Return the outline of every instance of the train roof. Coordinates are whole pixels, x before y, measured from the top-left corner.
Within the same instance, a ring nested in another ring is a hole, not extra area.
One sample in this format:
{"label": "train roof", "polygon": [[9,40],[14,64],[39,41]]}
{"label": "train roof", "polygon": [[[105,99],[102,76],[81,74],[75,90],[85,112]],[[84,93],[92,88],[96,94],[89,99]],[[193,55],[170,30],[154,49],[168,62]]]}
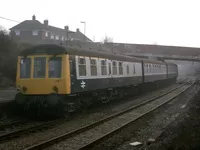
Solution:
{"label": "train roof", "polygon": [[151,60],[147,59],[143,59],[129,56],[117,54],[107,53],[109,52],[104,52],[96,50],[84,49],[77,47],[73,47],[61,45],[53,44],[42,44],[40,45],[33,46],[31,47],[26,49],[20,53],[20,56],[37,55],[47,54],[48,55],[54,55],[65,54],[76,55],[92,57],[97,57],[110,59],[115,60],[128,61],[135,62],[139,62],[143,61],[146,63],[152,63],[161,64],[165,64],[164,62]]}
{"label": "train roof", "polygon": [[177,64],[167,62],[167,64],[173,66],[177,66]]}
{"label": "train roof", "polygon": [[155,60],[147,59],[142,59],[141,57],[141,60],[145,63],[149,63],[162,64],[166,64],[166,62],[159,61]]}

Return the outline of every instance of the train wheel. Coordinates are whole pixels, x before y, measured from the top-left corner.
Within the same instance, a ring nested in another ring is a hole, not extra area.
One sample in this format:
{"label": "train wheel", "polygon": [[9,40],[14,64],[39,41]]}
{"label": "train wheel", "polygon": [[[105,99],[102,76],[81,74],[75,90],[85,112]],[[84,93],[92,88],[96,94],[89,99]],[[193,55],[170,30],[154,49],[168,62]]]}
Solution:
{"label": "train wheel", "polygon": [[107,103],[112,100],[113,96],[114,95],[112,90],[110,90],[102,94],[101,101],[103,103]]}
{"label": "train wheel", "polygon": [[81,99],[81,108],[80,106],[81,110],[82,112],[83,110],[83,112],[89,108],[93,103],[92,99],[93,101],[93,97],[91,96],[83,96]]}
{"label": "train wheel", "polygon": [[125,97],[126,95],[126,91],[124,89],[120,89],[118,95],[119,99],[121,99]]}
{"label": "train wheel", "polygon": [[71,102],[70,104],[69,102],[67,108],[68,112],[72,113],[70,112],[75,112],[77,109],[76,104]]}

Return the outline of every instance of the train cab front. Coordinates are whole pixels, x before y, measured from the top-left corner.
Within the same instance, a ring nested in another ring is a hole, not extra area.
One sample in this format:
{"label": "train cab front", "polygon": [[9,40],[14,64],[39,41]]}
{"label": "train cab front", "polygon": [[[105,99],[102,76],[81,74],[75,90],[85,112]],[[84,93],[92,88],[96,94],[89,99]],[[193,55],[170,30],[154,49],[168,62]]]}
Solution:
{"label": "train cab front", "polygon": [[60,99],[66,94],[69,93],[69,73],[66,72],[69,68],[68,55],[29,55],[27,56],[19,56],[18,58],[17,73],[16,84],[18,92],[15,99],[18,104],[22,104],[29,105],[34,103],[38,105],[54,105],[58,104]]}

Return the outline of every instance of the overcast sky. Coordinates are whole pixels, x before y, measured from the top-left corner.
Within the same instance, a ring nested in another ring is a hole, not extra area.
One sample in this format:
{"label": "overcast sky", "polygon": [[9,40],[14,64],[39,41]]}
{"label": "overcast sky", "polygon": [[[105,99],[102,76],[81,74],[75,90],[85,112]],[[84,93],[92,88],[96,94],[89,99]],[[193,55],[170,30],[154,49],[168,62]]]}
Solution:
{"label": "overcast sky", "polygon": [[[168,45],[185,46],[200,47],[200,0],[34,0],[30,1],[24,0],[1,0],[0,16],[19,21],[30,20],[33,14],[36,14],[36,19],[41,22],[45,19],[49,19],[49,24],[55,26],[63,28],[65,25],[69,25],[69,28],[75,31],[78,27],[83,33],[83,25],[79,21],[86,21],[86,35],[93,40],[95,36],[95,41],[101,41],[105,35],[113,38],[114,42],[133,43]],[[0,25],[4,26],[7,29],[17,24],[17,23],[0,19]]]}

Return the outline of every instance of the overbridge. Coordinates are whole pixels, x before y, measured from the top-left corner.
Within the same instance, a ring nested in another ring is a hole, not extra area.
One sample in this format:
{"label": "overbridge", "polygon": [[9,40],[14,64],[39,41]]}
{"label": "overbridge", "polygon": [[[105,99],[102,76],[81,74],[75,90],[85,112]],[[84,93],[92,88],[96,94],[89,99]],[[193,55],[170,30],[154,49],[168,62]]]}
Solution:
{"label": "overbridge", "polygon": [[172,60],[187,61],[191,61],[200,62],[200,56],[189,56],[173,55],[161,55],[157,54],[145,53],[124,53],[125,55],[137,57],[144,58],[148,58],[162,60]]}

